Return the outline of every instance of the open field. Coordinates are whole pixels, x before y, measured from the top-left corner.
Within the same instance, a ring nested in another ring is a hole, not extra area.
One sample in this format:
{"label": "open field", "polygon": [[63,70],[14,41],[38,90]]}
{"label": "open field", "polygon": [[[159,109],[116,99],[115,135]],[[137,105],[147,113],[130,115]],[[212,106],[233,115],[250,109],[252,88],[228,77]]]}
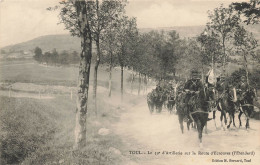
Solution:
{"label": "open field", "polygon": [[[4,61],[0,62],[0,82],[6,82],[11,84],[16,82],[25,83],[31,83],[45,85],[57,85],[68,86],[72,87],[77,85],[78,70],[77,66],[58,67],[54,66],[48,66],[40,64],[31,59],[32,60],[20,61]],[[98,80],[99,86],[108,87],[108,79],[109,79],[108,75],[107,66],[100,66],[98,73]],[[114,69],[112,75],[112,88],[120,89],[120,77],[121,71],[118,69]],[[129,72],[124,70],[124,82],[126,83],[127,78],[129,77]],[[94,83],[93,82],[93,72],[94,68],[92,66],[91,71],[90,80],[90,84]]]}

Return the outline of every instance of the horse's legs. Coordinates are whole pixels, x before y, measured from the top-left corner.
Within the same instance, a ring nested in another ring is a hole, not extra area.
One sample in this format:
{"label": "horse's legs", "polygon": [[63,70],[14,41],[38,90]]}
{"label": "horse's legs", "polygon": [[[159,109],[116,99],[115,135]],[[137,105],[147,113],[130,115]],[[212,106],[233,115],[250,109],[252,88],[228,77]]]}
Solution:
{"label": "horse's legs", "polygon": [[190,130],[190,126],[192,122],[192,120],[188,118],[187,125],[187,129]]}
{"label": "horse's legs", "polygon": [[221,110],[221,114],[220,118],[221,122],[221,126],[223,129],[224,130],[225,130],[225,126],[224,128],[223,123],[224,112],[222,111]]}
{"label": "horse's legs", "polygon": [[249,116],[247,111],[246,110],[244,111],[246,118],[246,129],[250,128],[249,127]]}
{"label": "horse's legs", "polygon": [[230,128],[230,126],[232,122],[232,115],[229,111],[229,116],[230,120],[228,125],[227,128]]}
{"label": "horse's legs", "polygon": [[188,132],[190,129],[190,123],[191,122],[187,121],[187,126]]}
{"label": "horse's legs", "polygon": [[239,122],[239,127],[243,126],[242,125],[241,118],[241,116],[243,113],[241,109],[238,116]]}
{"label": "horse's legs", "polygon": [[235,122],[235,110],[232,114],[233,120],[233,126],[236,127]]}
{"label": "horse's legs", "polygon": [[171,115],[173,111],[173,104],[171,102],[170,109]]}
{"label": "horse's legs", "polygon": [[183,124],[183,117],[185,117],[181,114],[178,114],[178,116],[180,127],[183,135],[184,132],[183,127],[184,129]]}
{"label": "horse's legs", "polygon": [[158,108],[159,109],[159,113],[161,113],[163,105],[163,103],[161,103]]}
{"label": "horse's legs", "polygon": [[200,120],[197,120],[196,124],[197,123],[198,136],[200,144],[200,147],[202,147],[202,133],[203,129],[202,131],[203,127],[202,129],[202,124]]}
{"label": "horse's legs", "polygon": [[226,112],[227,111],[223,110],[223,113],[225,125],[227,125],[227,121]]}
{"label": "horse's legs", "polygon": [[158,113],[160,112],[159,107],[160,109],[159,105],[156,104],[155,106],[157,114]]}
{"label": "horse's legs", "polygon": [[150,109],[151,115],[154,111],[154,104],[151,104],[153,105],[149,105],[151,106],[151,111]]}
{"label": "horse's legs", "polygon": [[193,128],[196,129],[197,127],[197,126],[196,122],[193,122]]}
{"label": "horse's legs", "polygon": [[207,129],[207,121],[205,124],[205,134],[208,134]]}
{"label": "horse's legs", "polygon": [[217,130],[216,119],[215,121],[216,114],[215,116],[216,112],[217,111],[213,111],[213,115],[214,123]]}

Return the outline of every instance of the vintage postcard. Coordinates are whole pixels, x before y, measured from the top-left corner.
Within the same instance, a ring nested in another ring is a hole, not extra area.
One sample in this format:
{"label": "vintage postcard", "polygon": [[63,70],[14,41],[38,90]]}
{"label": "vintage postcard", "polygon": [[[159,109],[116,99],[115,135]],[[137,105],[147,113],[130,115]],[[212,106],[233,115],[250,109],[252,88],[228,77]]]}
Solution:
{"label": "vintage postcard", "polygon": [[260,0],[255,0],[0,0],[0,164],[47,165],[63,164],[68,165],[236,165],[260,165],[260,159],[260,91]]}

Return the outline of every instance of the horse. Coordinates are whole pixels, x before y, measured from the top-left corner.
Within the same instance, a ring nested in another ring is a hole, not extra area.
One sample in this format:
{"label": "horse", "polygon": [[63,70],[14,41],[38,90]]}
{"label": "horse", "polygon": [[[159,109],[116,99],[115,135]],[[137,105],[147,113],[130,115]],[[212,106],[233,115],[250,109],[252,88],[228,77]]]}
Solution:
{"label": "horse", "polygon": [[192,120],[193,121],[195,122],[197,126],[198,136],[201,148],[202,146],[202,134],[204,126],[206,126],[208,120],[209,110],[209,92],[208,88],[204,87],[198,91],[194,92],[193,92],[191,97],[189,100],[190,109],[189,110],[189,115]]}
{"label": "horse", "polygon": [[208,99],[209,105],[209,111],[212,112],[213,110],[213,117],[215,125],[216,129],[217,128],[216,121],[215,122],[216,114],[216,110],[222,111],[221,112],[221,120],[220,118],[221,122],[223,120],[224,112],[219,109],[217,109],[217,100],[216,95],[217,97],[217,92],[214,86],[210,85],[209,84],[207,90],[208,88],[209,101]]}
{"label": "horse", "polygon": [[[226,126],[227,125],[227,121],[226,114],[227,112],[229,114],[229,118],[230,120],[228,125],[227,128],[230,128],[230,126],[233,120],[233,126],[236,127],[235,123],[234,116],[236,109],[236,103],[237,99],[236,94],[236,88],[234,87],[227,87],[221,95],[218,100],[216,104],[217,104],[217,111],[218,109],[221,113],[220,119],[221,121],[221,126],[225,131],[225,129],[222,122],[224,116],[224,121]],[[213,115],[214,121],[215,119],[215,114],[216,110],[215,112],[214,110]]]}
{"label": "horse", "polygon": [[179,122],[182,134],[184,133],[184,128],[183,123],[185,119],[187,122],[187,128],[189,131],[189,127],[192,122],[192,121],[189,115],[188,114],[188,107],[186,103],[185,102],[185,93],[183,92],[179,92],[179,93],[176,98],[176,108]]}
{"label": "horse", "polygon": [[173,91],[170,91],[168,95],[167,96],[167,108],[170,114],[172,113],[174,105],[175,105],[175,96]]}
{"label": "horse", "polygon": [[248,88],[246,91],[240,94],[239,105],[240,103],[239,107],[240,105],[239,111],[240,111],[238,116],[239,120],[239,127],[243,126],[242,125],[241,119],[241,115],[244,113],[246,117],[246,124],[245,126],[247,130],[249,127],[249,118],[253,112],[254,110],[254,106],[253,104],[254,98],[257,102],[257,94],[256,89],[252,88]]}
{"label": "horse", "polygon": [[157,92],[156,91],[154,101],[157,114],[158,112],[159,114],[162,110],[162,108],[164,101],[164,97],[163,93]]}
{"label": "horse", "polygon": [[153,95],[153,91],[149,93],[148,92],[147,98],[147,102],[150,113],[151,115],[153,113],[155,105],[155,103]]}
{"label": "horse", "polygon": [[156,112],[159,113],[162,111],[163,99],[163,94],[155,90],[152,90],[152,92],[148,93],[147,98],[147,102],[149,110],[151,114],[155,111],[153,110],[156,109]]}

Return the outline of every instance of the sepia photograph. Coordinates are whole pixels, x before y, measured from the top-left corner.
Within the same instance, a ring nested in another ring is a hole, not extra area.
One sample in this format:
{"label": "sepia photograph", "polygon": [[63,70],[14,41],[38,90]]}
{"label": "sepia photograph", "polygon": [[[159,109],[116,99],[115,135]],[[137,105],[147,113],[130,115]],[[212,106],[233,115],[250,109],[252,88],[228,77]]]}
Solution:
{"label": "sepia photograph", "polygon": [[0,165],[199,165],[260,165],[260,0],[0,0]]}

